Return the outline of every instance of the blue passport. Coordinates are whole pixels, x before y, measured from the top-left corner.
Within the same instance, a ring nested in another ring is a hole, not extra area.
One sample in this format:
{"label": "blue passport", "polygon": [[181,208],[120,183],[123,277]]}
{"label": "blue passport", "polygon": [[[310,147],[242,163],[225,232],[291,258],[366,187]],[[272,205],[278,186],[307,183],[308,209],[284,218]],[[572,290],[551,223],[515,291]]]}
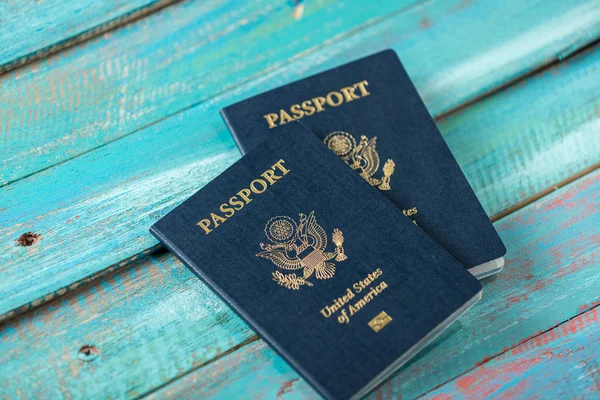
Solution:
{"label": "blue passport", "polygon": [[371,185],[351,169],[299,122],[286,126],[152,226],[150,231],[194,273],[210,287],[321,394],[330,399],[361,398],[421,349],[481,297],[482,285],[453,258]]}
{"label": "blue passport", "polygon": [[247,99],[222,110],[222,114],[241,151],[245,153],[267,138],[273,137],[289,122],[299,120],[321,139],[324,143],[367,181],[379,190],[420,227],[479,279],[500,271],[504,264],[505,247],[445,142],[398,58],[392,50],[387,50]]}

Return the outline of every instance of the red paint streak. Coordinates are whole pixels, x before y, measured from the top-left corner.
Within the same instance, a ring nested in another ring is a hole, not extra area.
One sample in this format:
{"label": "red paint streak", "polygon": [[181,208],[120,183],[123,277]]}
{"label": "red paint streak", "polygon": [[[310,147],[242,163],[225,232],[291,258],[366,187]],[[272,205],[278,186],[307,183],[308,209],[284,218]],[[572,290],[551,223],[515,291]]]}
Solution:
{"label": "red paint streak", "polygon": [[[508,307],[512,304],[521,302],[522,301],[528,301],[529,299],[528,294],[521,294],[519,295],[511,296],[506,299],[506,307]],[[543,279],[545,280],[540,280],[533,282],[533,287],[530,292],[538,291],[550,285],[552,285],[553,281],[549,279]]]}
{"label": "red paint streak", "polygon": [[594,308],[594,309],[590,311],[590,315],[591,319],[594,323],[598,323],[598,308]]}
{"label": "red paint streak", "polygon": [[[526,371],[533,366],[537,364],[540,360],[537,358],[526,358],[524,359],[517,360],[513,362],[506,365],[506,370],[518,376],[522,375]],[[503,371],[500,370],[501,375],[504,375]]]}
{"label": "red paint streak", "polygon": [[547,211],[551,210],[565,206],[581,192],[585,190],[588,186],[594,184],[596,180],[599,180],[600,175],[592,174],[594,175],[589,178],[579,182],[577,184],[569,186],[568,189],[563,192],[560,197],[549,200],[544,204],[544,210]]}
{"label": "red paint streak", "polygon": [[503,272],[503,276],[504,280],[508,283],[519,283],[525,280],[530,280],[533,276],[533,270],[534,262],[533,258],[517,257],[513,257],[515,258],[506,259],[505,272]]}
{"label": "red paint streak", "polygon": [[[587,267],[595,265],[591,261],[594,259],[591,257],[581,257],[583,258],[576,259],[566,265],[564,265],[557,271],[556,275],[560,277],[564,277],[577,272]],[[562,265],[561,263],[557,265]]]}
{"label": "red paint streak", "polygon": [[587,303],[579,307],[578,312],[583,312],[587,311],[590,307]]}
{"label": "red paint streak", "polygon": [[557,339],[578,333],[593,325],[598,323],[598,308],[593,308],[593,309],[570,320],[560,326],[542,334],[538,332],[532,335],[523,343],[511,350],[512,355],[517,355],[536,348],[549,344]]}
{"label": "red paint streak", "polygon": [[583,316],[580,316],[583,318],[576,318],[575,320],[580,331],[585,329],[585,324]]}
{"label": "red paint streak", "polygon": [[[499,390],[503,389],[501,398],[520,398],[527,387],[529,381],[521,379],[527,371],[543,362],[547,362],[555,358],[561,358],[570,356],[574,350],[560,347],[545,347],[557,339],[579,333],[587,329],[596,329],[595,325],[600,323],[599,306],[584,313],[545,333],[538,332],[533,335],[525,342],[515,348],[509,353],[507,348],[497,358],[501,363],[491,363],[484,366],[491,358],[487,358],[475,364],[477,368],[466,375],[456,379],[454,388],[451,393],[457,392],[468,398],[485,398],[499,394]],[[450,398],[447,394],[440,394],[433,399],[446,400]],[[518,382],[513,386],[513,382]],[[507,383],[512,385],[507,387]]]}
{"label": "red paint streak", "polygon": [[[523,358],[507,364],[498,368],[479,367],[470,374],[461,378],[462,382],[457,381],[457,391],[467,398],[482,399],[490,397],[503,388],[505,383],[512,381],[516,377],[522,376],[525,372],[533,366],[539,363],[540,359],[532,358]],[[510,389],[519,392],[525,389],[518,385],[514,388]]]}
{"label": "red paint streak", "polygon": [[440,394],[433,397],[432,400],[450,400],[453,398],[449,395],[445,394]]}
{"label": "red paint streak", "polygon": [[548,203],[544,207],[546,211],[552,210],[563,206],[564,202],[564,199],[559,197],[548,201]]}
{"label": "red paint streak", "polygon": [[515,386],[507,390],[503,391],[502,396],[502,398],[506,399],[523,398],[522,394],[526,387],[528,382],[526,380],[522,380]]}
{"label": "red paint streak", "polygon": [[383,400],[383,395],[381,391],[382,390],[376,390],[375,392],[375,396],[376,400]]}
{"label": "red paint streak", "polygon": [[551,285],[555,282],[551,279],[545,279],[543,280],[537,281],[534,286],[535,290],[541,290],[547,286]]}
{"label": "red paint streak", "polygon": [[518,303],[522,301],[523,300],[527,301],[528,299],[528,297],[525,293],[524,295],[512,296],[506,299],[506,302],[507,306],[514,303]]}
{"label": "red paint streak", "polygon": [[481,394],[477,394],[477,391],[476,393],[473,397],[474,398],[481,399],[485,399],[491,397],[491,395],[502,388],[502,384],[495,384],[486,387],[485,385],[483,388],[488,390],[479,390],[478,392]]}
{"label": "red paint streak", "polygon": [[468,390],[475,382],[476,384],[476,378],[473,376],[465,376],[458,379],[457,379],[456,383],[459,388],[464,391]]}
{"label": "red paint streak", "polygon": [[385,384],[377,389],[374,393],[377,400],[390,399],[401,399],[401,395],[399,394],[394,394],[393,385],[388,381],[389,382]]}
{"label": "red paint streak", "polygon": [[280,399],[283,396],[288,393],[290,393],[294,383],[300,379],[296,378],[289,381],[283,383],[276,396],[276,399]]}
{"label": "red paint streak", "polygon": [[375,394],[376,400],[390,399],[394,398],[393,395],[393,390],[392,385],[389,380],[388,383],[387,383],[380,387],[374,392]]}

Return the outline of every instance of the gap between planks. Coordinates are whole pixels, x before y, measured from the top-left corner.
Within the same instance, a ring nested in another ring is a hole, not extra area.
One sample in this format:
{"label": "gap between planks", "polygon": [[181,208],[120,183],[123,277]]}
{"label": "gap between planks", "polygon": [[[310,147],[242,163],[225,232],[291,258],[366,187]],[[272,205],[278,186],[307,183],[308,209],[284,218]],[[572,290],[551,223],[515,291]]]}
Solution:
{"label": "gap between planks", "polygon": [[[511,86],[514,86],[534,76],[545,69],[549,69],[556,65],[560,64],[600,44],[600,38],[598,39],[586,42],[583,41],[577,42],[575,46],[566,52],[555,54],[553,59],[538,65],[533,69],[511,79],[508,79],[500,85],[493,87],[489,90],[482,93],[462,103],[450,108],[437,116],[433,117],[436,122],[453,114],[469,107],[482,100],[492,96],[496,93],[501,91]],[[500,215],[501,213],[496,214]]]}
{"label": "gap between planks", "polygon": [[229,355],[234,353],[240,349],[260,340],[259,336],[255,335],[235,346],[234,346],[213,358],[195,367],[191,368],[183,374],[175,377],[166,382],[139,396],[133,397],[133,399],[139,399],[144,398],[153,394],[159,391],[174,382],[189,374],[201,369],[207,366],[212,363],[216,362],[223,358],[227,357]]}
{"label": "gap between planks", "polygon": [[599,162],[583,170],[578,172],[563,180],[523,200],[518,202],[502,211],[497,213],[490,217],[490,221],[495,222],[527,206],[547,196],[557,190],[591,173],[600,168],[600,162]]}
{"label": "gap between planks", "polygon": [[[493,223],[504,218],[533,203],[547,196],[561,188],[592,173],[600,168],[600,163],[598,163],[577,173],[545,190],[541,191],[495,215],[490,218]],[[481,366],[499,357],[533,339],[549,332],[590,311],[600,307],[600,304],[597,304],[583,310],[569,318],[543,331],[534,334],[521,340],[512,346],[505,348],[500,352],[488,357],[480,363],[479,363],[457,375],[452,377],[421,394],[416,398],[421,398],[441,387],[446,384],[455,380]],[[209,365],[259,340],[260,336],[256,335],[229,349],[215,357],[195,367],[192,367],[183,374],[175,377],[167,382],[141,395],[133,398],[141,399],[151,395],[166,387],[172,383]]]}
{"label": "gap between planks", "polygon": [[0,66],[0,75],[18,68],[23,67],[33,62],[94,38],[107,32],[121,27],[122,26],[136,21],[182,0],[159,0],[154,3],[129,12],[104,23],[92,27],[86,31],[35,51],[29,54]]}

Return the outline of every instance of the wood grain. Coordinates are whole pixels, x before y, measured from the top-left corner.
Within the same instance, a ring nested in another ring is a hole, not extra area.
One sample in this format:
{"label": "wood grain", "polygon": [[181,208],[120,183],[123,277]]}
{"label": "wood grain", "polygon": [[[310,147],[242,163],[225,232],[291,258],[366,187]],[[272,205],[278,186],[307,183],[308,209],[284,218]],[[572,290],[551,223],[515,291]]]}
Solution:
{"label": "wood grain", "polygon": [[136,22],[44,60],[0,77],[0,133],[2,161],[0,168],[0,185],[10,182],[44,169],[114,140],[209,98],[250,78],[298,56],[309,49],[322,47],[324,38],[344,34],[404,8],[419,0],[404,0],[397,2],[378,2],[366,7],[358,0],[341,3],[336,0],[326,0],[307,6],[301,20],[294,19],[292,2],[277,0],[260,0],[249,2],[220,0],[215,2],[188,1],[173,5]]}
{"label": "wood grain", "polygon": [[[167,252],[139,261],[115,274],[100,278],[90,285],[78,289],[70,295],[56,300],[46,306],[0,326],[0,398],[67,398],[84,399],[135,398],[181,374],[193,365],[198,366],[252,335],[248,329],[218,298]],[[100,353],[91,361],[83,361],[79,351],[85,345],[92,346]]]}
{"label": "wood grain", "polygon": [[[133,397],[170,383],[159,396],[177,397],[219,394],[224,398],[244,392],[248,398],[273,398],[281,390],[291,396],[304,397],[306,386],[286,363],[261,345],[258,356],[247,346],[202,368],[211,359],[254,337],[253,332],[198,280],[170,255],[164,253],[138,262],[131,267],[99,280],[44,307],[4,323],[0,337],[0,393],[12,397],[29,397],[51,388],[56,395],[80,398]],[[508,264],[504,273],[485,281],[484,299],[375,394],[392,398],[417,396],[532,338],[579,313],[589,310],[600,300],[598,266],[600,262],[600,170],[498,222],[496,226],[509,249]],[[76,356],[82,345],[94,345],[101,355],[86,364]],[[20,371],[15,378],[8,371]]]}
{"label": "wood grain", "polygon": [[107,31],[134,19],[148,14],[178,0],[117,0],[73,1],[49,0],[43,1],[21,0],[0,2],[0,73],[12,69],[32,60],[40,58],[49,54]]}
{"label": "wood grain", "polygon": [[[440,400],[459,399],[536,399],[547,396],[551,393],[553,398],[598,399],[598,370],[600,366],[600,328],[598,306],[566,322],[511,349],[456,379],[425,395],[422,399]],[[321,397],[261,340],[248,345],[244,349],[216,361],[202,372],[211,374],[214,384],[206,385],[207,381],[197,372],[150,395],[147,399],[176,398],[180,399],[213,398],[233,398],[242,392],[254,399],[317,399]],[[377,390],[370,398],[385,399],[411,398],[388,390],[384,387]],[[227,371],[235,371],[234,378],[246,376],[248,380],[265,381],[264,385],[245,387],[243,381],[233,382]]]}
{"label": "wood grain", "polygon": [[[241,393],[249,398],[257,400],[322,399],[320,395],[305,381],[273,350],[262,341],[255,341],[235,352],[213,362],[207,367],[194,372],[147,396],[148,400],[175,398],[183,400],[200,398],[207,399],[233,399]],[[247,385],[248,381],[253,381],[252,385]]]}
{"label": "wood grain", "polygon": [[[286,72],[277,71],[225,95],[204,103],[75,159],[0,189],[0,195],[8,199],[0,216],[0,272],[7,278],[0,283],[0,314],[8,317],[59,296],[106,270],[125,265],[157,244],[147,230],[152,223],[219,173],[240,156],[218,113],[219,109],[241,95],[259,91],[269,82],[278,82],[307,63],[304,59],[290,65]],[[600,161],[600,137],[596,134],[600,120],[600,82],[595,78],[600,68],[600,53],[594,48],[573,59],[531,77],[516,87],[512,87],[441,120],[439,126],[488,214],[494,214],[576,172]],[[39,244],[28,247],[17,247],[15,240],[27,231],[42,234]]]}
{"label": "wood grain", "polygon": [[[313,73],[320,69],[391,46],[398,52],[432,113],[439,115],[592,42],[600,36],[600,9],[594,0],[522,0],[517,8],[493,0],[435,0],[410,7],[416,0],[397,2],[372,2],[328,0],[306,4],[301,20],[293,19],[291,2],[268,0],[241,2],[223,0],[216,3],[187,2],[171,6],[144,19],[50,58],[4,75],[0,80],[0,153],[3,161],[0,167],[0,184],[11,182],[91,150],[274,70],[284,68],[288,73],[279,81],[265,81],[261,90]],[[301,70],[291,71],[286,68],[289,62],[306,59]]]}
{"label": "wood grain", "polygon": [[[0,326],[0,397],[130,398],[153,392],[154,397],[197,397],[311,398],[316,394],[221,302],[165,251],[138,261],[138,254],[154,249],[145,227],[239,157],[216,112],[218,107],[289,80],[326,68],[391,43],[400,53],[421,55],[409,69],[431,109],[450,110],[557,58],[561,59],[597,37],[597,11],[592,2],[529,2],[514,10],[500,10],[485,1],[466,6],[461,2],[435,1],[374,19],[323,44],[309,45],[301,55],[287,58],[276,51],[252,59],[256,67],[230,69],[231,86],[202,91],[203,81],[187,77],[196,67],[164,73],[184,62],[199,62],[202,53],[185,54],[161,71],[172,83],[198,84],[169,104],[175,92],[164,88],[152,67],[143,64],[145,74],[131,81],[137,93],[119,77],[124,95],[156,91],[147,113],[134,122],[118,119],[106,126],[106,136],[97,137],[100,105],[114,107],[114,98],[90,94],[103,102],[82,111],[61,100],[59,113],[39,114],[72,135],[56,147],[56,153],[42,154],[32,173],[95,148],[85,155],[1,189],[0,202],[0,265],[19,260],[10,267],[13,274],[21,266],[34,286],[21,311],[75,291]],[[538,357],[531,345],[550,337],[540,334],[578,313],[592,318],[600,300],[598,293],[600,171],[496,223],[510,250],[506,273],[486,283],[485,300],[459,323],[372,396],[376,398],[413,397],[446,383],[430,396],[455,394],[460,381],[465,397],[499,384],[498,375],[522,364],[525,357]],[[501,211],[598,161],[600,116],[597,47],[440,120],[440,127],[489,213]],[[592,390],[597,364],[597,340],[591,345],[575,334],[552,343],[538,354],[559,356],[514,371],[497,396],[541,392],[555,381],[556,393],[568,395],[582,388]],[[423,62],[425,37],[439,34],[432,44],[450,35],[448,53],[464,51],[464,58],[441,66]],[[7,92],[0,81],[0,96],[24,93],[45,62],[21,70]],[[80,48],[48,60],[65,80]],[[521,371],[539,376],[543,367],[553,372],[546,381],[512,387]],[[7,124],[29,123],[36,118],[13,119],[0,104],[0,153]],[[113,50],[125,49],[122,34],[152,27],[141,21],[115,33]],[[41,231],[41,241],[30,247],[16,247],[14,240],[27,231]],[[103,37],[84,45],[86,57],[104,57]],[[106,57],[124,75],[124,66],[135,66],[125,50],[125,56],[113,53]],[[160,49],[147,32],[146,58],[161,64]],[[504,25],[517,29],[513,37],[508,27],[489,27],[484,10],[508,22]],[[593,337],[598,325],[575,319],[581,333]],[[239,17],[220,2],[212,16]],[[275,36],[273,24],[257,22],[249,32],[262,29]],[[57,134],[30,130],[40,144]],[[487,43],[469,36],[488,29]],[[18,274],[12,292],[25,290]],[[226,58],[211,60],[215,68],[224,68]],[[191,31],[204,24],[177,22]],[[115,273],[97,276],[132,262],[131,266]],[[131,132],[177,112],[177,114],[132,134]],[[289,15],[288,3],[273,12]],[[45,287],[56,276],[59,289]],[[574,386],[557,379],[579,378]],[[518,31],[523,21],[530,21],[527,31]],[[179,37],[195,37],[183,28]],[[449,28],[462,21],[460,33]],[[128,103],[132,110],[146,101]],[[78,286],[91,278],[98,278],[90,285]],[[269,21],[271,9],[259,17]],[[352,11],[364,17],[366,8]]]}
{"label": "wood grain", "polygon": [[504,399],[508,398],[533,399],[550,396],[554,398],[575,399],[597,399],[600,395],[598,376],[600,369],[600,329],[599,306],[596,307],[512,349],[458,378],[427,394],[423,399],[440,400],[451,399]]}

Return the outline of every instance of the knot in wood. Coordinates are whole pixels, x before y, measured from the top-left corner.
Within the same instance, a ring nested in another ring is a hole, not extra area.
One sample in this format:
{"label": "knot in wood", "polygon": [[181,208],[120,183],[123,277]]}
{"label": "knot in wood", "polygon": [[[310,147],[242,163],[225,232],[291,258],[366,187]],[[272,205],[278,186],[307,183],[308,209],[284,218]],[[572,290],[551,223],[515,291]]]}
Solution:
{"label": "knot in wood", "polygon": [[42,238],[40,234],[32,232],[28,232],[23,234],[16,240],[20,246],[30,246],[35,244],[39,242]]}
{"label": "knot in wood", "polygon": [[89,362],[96,358],[100,353],[98,349],[95,346],[91,345],[83,345],[79,350],[78,354],[78,358],[83,361]]}

